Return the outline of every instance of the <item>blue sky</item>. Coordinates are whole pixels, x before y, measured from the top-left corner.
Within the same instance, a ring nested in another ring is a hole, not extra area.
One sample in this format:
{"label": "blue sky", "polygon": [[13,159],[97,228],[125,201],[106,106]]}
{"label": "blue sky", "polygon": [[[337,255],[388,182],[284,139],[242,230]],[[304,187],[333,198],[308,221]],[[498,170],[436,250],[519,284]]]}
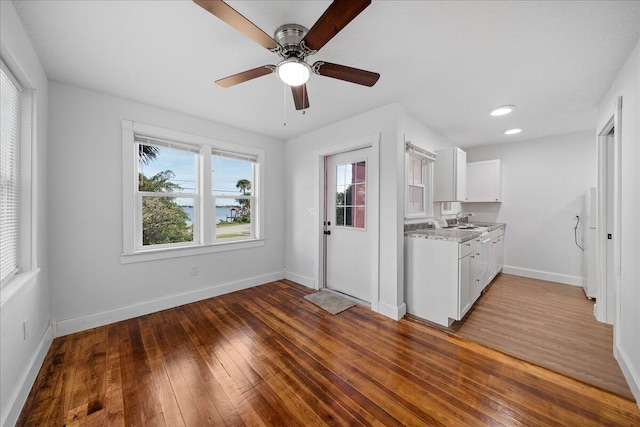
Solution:
{"label": "blue sky", "polygon": [[[155,159],[151,160],[148,164],[140,166],[140,170],[146,177],[151,177],[161,171],[170,170],[174,172],[175,177],[172,181],[181,186],[184,192],[194,192],[195,188],[196,154],[174,149],[159,147],[159,153]],[[238,180],[243,179],[251,180],[251,170],[252,164],[246,161],[215,156],[212,162],[212,180],[213,194],[222,194],[235,195],[240,194],[239,190],[236,186]]]}

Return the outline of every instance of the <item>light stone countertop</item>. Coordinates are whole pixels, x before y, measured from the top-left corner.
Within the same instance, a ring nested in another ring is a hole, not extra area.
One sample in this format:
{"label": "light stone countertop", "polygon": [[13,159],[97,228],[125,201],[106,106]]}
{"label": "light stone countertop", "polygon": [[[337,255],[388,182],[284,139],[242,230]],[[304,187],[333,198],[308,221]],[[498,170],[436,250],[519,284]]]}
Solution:
{"label": "light stone countertop", "polygon": [[[422,228],[405,232],[405,237],[419,238],[437,240],[442,240],[462,243],[471,240],[480,236],[484,230],[472,229],[442,228]],[[484,223],[474,222],[473,225],[482,227],[486,227],[489,232],[502,227],[506,227],[506,223]]]}

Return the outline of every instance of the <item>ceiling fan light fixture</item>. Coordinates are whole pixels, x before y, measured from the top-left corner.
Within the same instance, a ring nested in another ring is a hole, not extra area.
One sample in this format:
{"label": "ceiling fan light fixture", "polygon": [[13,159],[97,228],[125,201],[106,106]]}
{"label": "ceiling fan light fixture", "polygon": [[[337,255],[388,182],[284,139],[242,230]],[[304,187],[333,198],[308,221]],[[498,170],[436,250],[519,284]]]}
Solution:
{"label": "ceiling fan light fixture", "polygon": [[500,116],[506,115],[512,112],[516,107],[515,105],[504,105],[495,108],[490,111],[490,115],[495,117]]}
{"label": "ceiling fan light fixture", "polygon": [[297,58],[288,58],[277,64],[276,71],[278,77],[286,84],[290,86],[299,86],[306,83],[309,79],[310,75],[310,69],[309,65]]}

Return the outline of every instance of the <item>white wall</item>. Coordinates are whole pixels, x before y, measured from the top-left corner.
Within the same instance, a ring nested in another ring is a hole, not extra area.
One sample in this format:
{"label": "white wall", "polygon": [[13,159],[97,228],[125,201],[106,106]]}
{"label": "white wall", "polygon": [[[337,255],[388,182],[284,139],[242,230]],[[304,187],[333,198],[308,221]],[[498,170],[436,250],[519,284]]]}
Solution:
{"label": "white wall", "polygon": [[621,252],[620,293],[618,297],[620,318],[619,323],[614,325],[616,347],[614,351],[617,359],[637,401],[640,403],[640,188],[640,41],[621,70],[613,84],[599,105],[597,131],[601,130],[614,112],[614,100],[619,96],[623,96],[621,129],[616,129],[621,135]]}
{"label": "white wall", "polygon": [[[379,300],[371,305],[381,313],[396,319],[404,316],[403,255],[404,156],[403,144],[405,133],[408,138],[421,143],[425,148],[436,149],[448,144],[442,138],[407,115],[399,105],[391,104],[334,124],[287,141],[285,150],[286,174],[286,212],[287,226],[285,263],[287,278],[310,287],[322,287],[317,282],[319,259],[319,251],[316,243],[320,230],[318,226],[319,188],[318,165],[318,150],[380,133],[380,178],[379,275]],[[308,215],[309,210],[315,210],[316,216]]]}
{"label": "white wall", "polygon": [[[50,257],[53,317],[56,321],[57,335],[65,334],[281,278],[284,264],[284,181],[283,142],[270,138],[201,120],[158,108],[57,83],[50,82],[49,182],[50,224]],[[120,259],[122,249],[122,158],[121,123],[125,119],[220,140],[261,148],[266,151],[266,243],[264,247],[122,265]],[[189,276],[191,266],[199,266],[199,276]]]}
{"label": "white wall", "polygon": [[588,188],[597,184],[595,137],[593,130],[520,142],[467,149],[467,162],[495,159],[501,159],[502,175],[502,203],[463,203],[463,211],[478,214],[472,220],[502,222],[507,224],[505,243],[505,272],[530,277],[577,285],[582,285],[582,251],[574,244],[575,211],[583,211],[583,196]]}
{"label": "white wall", "polygon": [[[52,336],[50,325],[50,305],[47,257],[47,212],[46,205],[47,183],[47,171],[46,167],[47,147],[48,82],[43,70],[11,2],[0,1],[0,36],[3,57],[10,65],[18,68],[11,71],[22,74],[31,88],[37,91],[35,118],[37,124],[34,149],[36,153],[35,167],[36,181],[36,209],[37,223],[35,241],[37,252],[38,266],[42,269],[35,280],[27,283],[10,296],[3,292],[0,310],[0,424],[9,426],[15,423],[51,342]],[[23,319],[28,319],[28,332],[27,339],[23,340]]]}

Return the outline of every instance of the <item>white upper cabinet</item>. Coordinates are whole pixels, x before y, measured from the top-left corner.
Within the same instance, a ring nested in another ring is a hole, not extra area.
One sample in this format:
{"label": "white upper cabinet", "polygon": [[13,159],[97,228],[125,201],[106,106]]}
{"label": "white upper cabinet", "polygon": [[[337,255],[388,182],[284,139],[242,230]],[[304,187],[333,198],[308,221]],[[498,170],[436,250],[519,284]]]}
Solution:
{"label": "white upper cabinet", "polygon": [[437,157],[434,167],[434,202],[451,201],[465,202],[467,198],[467,173],[466,152],[457,147],[445,149],[436,151]]}
{"label": "white upper cabinet", "polygon": [[467,163],[467,193],[465,202],[502,202],[501,169],[500,159]]}

